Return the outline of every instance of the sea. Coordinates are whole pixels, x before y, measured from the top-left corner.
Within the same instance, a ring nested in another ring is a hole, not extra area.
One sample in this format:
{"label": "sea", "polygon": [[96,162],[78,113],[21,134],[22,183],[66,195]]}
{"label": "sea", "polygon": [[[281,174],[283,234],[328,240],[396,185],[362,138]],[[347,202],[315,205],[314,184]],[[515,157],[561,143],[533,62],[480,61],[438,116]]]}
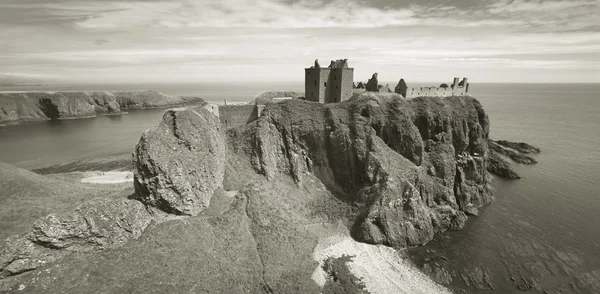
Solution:
{"label": "sea", "polygon": [[[600,84],[490,84],[471,82],[469,92],[481,102],[491,121],[490,138],[529,143],[542,149],[542,153],[533,156],[539,161],[534,165],[514,164],[516,170],[523,178],[519,180],[495,179],[493,183],[495,201],[482,209],[477,217],[470,218],[465,228],[457,232],[448,232],[426,245],[411,251],[416,263],[422,262],[423,257],[440,257],[455,275],[450,284],[455,289],[467,289],[467,293],[514,293],[521,289],[543,289],[549,291],[563,287],[569,293],[577,285],[593,279],[600,285]],[[33,169],[93,158],[130,154],[143,131],[157,124],[163,113],[163,108],[130,112],[120,116],[103,116],[87,119],[24,123],[0,127],[0,161],[28,169]],[[155,89],[171,95],[199,96],[210,102],[233,101],[246,101],[265,90],[292,90],[303,91],[303,83],[253,84],[198,84],[135,85],[131,84],[107,85],[68,85],[16,87],[0,87],[0,91],[55,91]],[[473,283],[470,277],[479,277],[485,286],[465,286]]]}

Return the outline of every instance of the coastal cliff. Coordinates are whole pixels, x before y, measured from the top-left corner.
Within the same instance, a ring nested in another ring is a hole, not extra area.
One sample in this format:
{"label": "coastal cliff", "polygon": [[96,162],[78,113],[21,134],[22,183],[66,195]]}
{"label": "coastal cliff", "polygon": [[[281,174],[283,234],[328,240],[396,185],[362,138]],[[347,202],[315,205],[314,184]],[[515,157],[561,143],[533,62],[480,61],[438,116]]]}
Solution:
{"label": "coastal cliff", "polygon": [[[400,247],[409,247],[427,243],[438,232],[462,229],[468,214],[476,214],[478,207],[490,203],[493,197],[489,188],[490,178],[487,172],[487,142],[489,130],[489,121],[479,102],[471,97],[423,98],[408,100],[396,99],[374,94],[362,94],[353,99],[337,104],[318,104],[301,101],[292,101],[267,107],[258,123],[229,131],[229,143],[234,153],[248,159],[254,171],[265,176],[268,180],[276,181],[283,176],[289,176],[300,186],[313,175],[339,199],[353,207],[354,213],[349,217],[354,238],[363,242]],[[331,217],[339,217],[332,213]]]}
{"label": "coastal cliff", "polygon": [[0,93],[0,123],[24,121],[68,119],[90,117],[98,115],[110,115],[119,114],[128,109],[138,109],[164,107],[194,103],[203,103],[202,99],[195,97],[173,97],[154,90],[138,91],[95,92],[91,91],[83,92],[42,92]]}
{"label": "coastal cliff", "polygon": [[477,209],[493,200],[490,184],[489,120],[479,102],[471,97],[421,98],[406,100],[373,93],[359,93],[349,100],[336,104],[319,104],[296,99],[266,105],[259,119],[237,128],[225,129],[217,117],[202,106],[168,109],[157,126],[144,132],[133,152],[134,181],[135,193],[124,199],[86,201],[71,212],[66,211],[37,219],[23,234],[10,236],[0,250],[0,290],[32,292],[47,291],[81,292],[88,288],[101,292],[188,292],[319,293],[342,288],[344,292],[363,293],[385,284],[386,278],[398,281],[371,293],[449,293],[446,289],[434,283],[403,260],[393,248],[407,248],[425,244],[444,231],[463,229],[468,215],[477,215]]}

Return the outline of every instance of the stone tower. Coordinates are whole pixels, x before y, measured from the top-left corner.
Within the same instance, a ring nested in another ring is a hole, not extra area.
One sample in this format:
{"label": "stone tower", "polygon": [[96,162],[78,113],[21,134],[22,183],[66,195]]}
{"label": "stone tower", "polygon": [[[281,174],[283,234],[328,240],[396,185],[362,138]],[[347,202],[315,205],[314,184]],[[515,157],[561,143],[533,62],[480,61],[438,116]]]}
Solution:
{"label": "stone tower", "polygon": [[323,103],[337,103],[348,99],[351,97],[353,89],[353,75],[354,69],[348,67],[347,59],[339,59],[341,60],[332,61],[328,68],[321,68],[317,59],[313,67],[305,69],[305,100]]}
{"label": "stone tower", "polygon": [[405,99],[407,96],[407,91],[408,87],[404,79],[402,77],[399,82],[395,88],[395,93],[402,95]]}

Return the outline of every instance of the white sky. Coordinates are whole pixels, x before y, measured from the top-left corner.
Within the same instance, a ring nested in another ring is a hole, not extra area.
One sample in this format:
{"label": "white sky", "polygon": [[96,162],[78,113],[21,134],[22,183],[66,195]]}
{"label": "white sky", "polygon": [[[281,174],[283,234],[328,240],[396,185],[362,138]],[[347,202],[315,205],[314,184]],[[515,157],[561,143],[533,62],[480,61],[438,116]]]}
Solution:
{"label": "white sky", "polygon": [[142,1],[87,0],[0,0],[0,81],[68,81],[92,83],[207,82],[303,81],[303,68],[311,65],[316,57],[325,65],[332,59],[348,58],[351,67],[355,67],[355,80],[367,80],[373,72],[378,72],[380,80],[395,81],[402,77],[409,82],[450,81],[453,76],[467,76],[471,82],[600,82],[600,0],[564,0],[542,1],[510,0],[410,1],[373,0],[208,0]]}

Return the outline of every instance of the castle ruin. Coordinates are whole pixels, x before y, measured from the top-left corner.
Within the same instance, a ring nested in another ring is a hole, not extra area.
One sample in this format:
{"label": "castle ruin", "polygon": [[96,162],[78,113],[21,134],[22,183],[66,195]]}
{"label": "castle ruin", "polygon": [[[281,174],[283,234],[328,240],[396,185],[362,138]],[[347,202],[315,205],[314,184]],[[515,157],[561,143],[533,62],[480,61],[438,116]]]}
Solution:
{"label": "castle ruin", "polygon": [[468,80],[465,76],[461,82],[459,77],[455,77],[452,85],[443,84],[438,87],[408,87],[404,79],[401,79],[395,88],[394,92],[401,95],[405,98],[428,97],[439,97],[458,96],[462,96],[467,95],[469,85]]}
{"label": "castle ruin", "polygon": [[[397,93],[406,99],[420,97],[442,97],[467,95],[469,85],[466,77],[462,81],[456,77],[451,85],[443,84],[438,87],[409,87],[402,78],[393,90],[389,85],[380,85],[378,81],[378,73],[373,74],[367,83],[360,82],[355,85],[353,79],[354,69],[348,67],[348,59],[340,59],[332,62],[327,68],[321,68],[317,59],[311,68],[305,68],[305,95],[304,100],[320,103],[338,103],[351,98],[355,88],[361,91],[388,93]],[[209,111],[219,117],[224,128],[229,129],[245,125],[256,120],[261,117],[265,108],[265,102],[256,101],[251,104],[240,102],[231,103],[225,100],[223,105],[209,104],[203,106]],[[274,103],[281,103],[293,97],[277,97],[270,100]]]}
{"label": "castle ruin", "polygon": [[337,103],[349,99],[352,95],[354,89],[364,89],[370,92],[396,93],[407,99],[419,97],[437,97],[460,96],[467,95],[469,85],[466,76],[461,82],[460,78],[455,77],[452,85],[442,84],[438,87],[408,87],[407,83],[402,78],[393,90],[387,85],[379,85],[377,72],[365,83],[360,82],[356,85],[353,80],[354,69],[348,67],[348,59],[340,59],[332,62],[327,68],[322,68],[319,64],[318,60],[315,60],[314,65],[309,68],[305,68],[305,100],[322,103]]}
{"label": "castle ruin", "polygon": [[310,101],[324,103],[337,103],[348,99],[352,96],[353,88],[353,77],[354,69],[348,67],[347,59],[333,60],[327,68],[320,67],[318,60],[315,60],[314,66],[305,69],[305,100]]}

